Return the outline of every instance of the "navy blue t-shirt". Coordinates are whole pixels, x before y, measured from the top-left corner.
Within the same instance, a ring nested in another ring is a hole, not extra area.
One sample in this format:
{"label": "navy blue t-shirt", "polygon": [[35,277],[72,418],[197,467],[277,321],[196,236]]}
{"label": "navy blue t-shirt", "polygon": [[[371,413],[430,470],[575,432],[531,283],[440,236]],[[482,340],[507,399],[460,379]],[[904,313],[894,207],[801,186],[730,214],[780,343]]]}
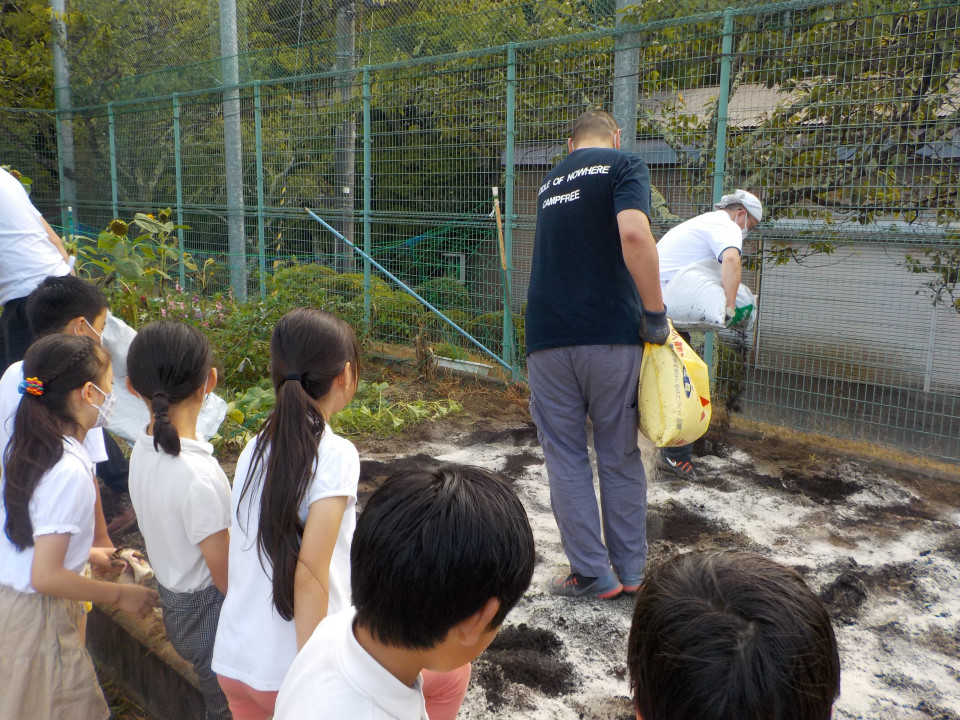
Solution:
{"label": "navy blue t-shirt", "polygon": [[536,230],[526,314],[526,353],[554,347],[613,344],[641,344],[639,333],[641,306],[635,283],[624,262],[616,213],[629,209],[641,210],[649,217],[651,200],[649,174],[645,163],[636,155],[610,148],[582,148],[574,151],[547,175],[539,191]]}

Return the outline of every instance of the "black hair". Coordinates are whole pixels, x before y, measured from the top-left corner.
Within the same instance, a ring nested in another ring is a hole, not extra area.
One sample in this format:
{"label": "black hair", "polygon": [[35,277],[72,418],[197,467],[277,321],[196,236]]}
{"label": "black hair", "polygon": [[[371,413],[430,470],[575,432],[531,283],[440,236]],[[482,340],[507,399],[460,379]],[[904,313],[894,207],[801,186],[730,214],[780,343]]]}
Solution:
{"label": "black hair", "polygon": [[24,393],[15,415],[13,432],[4,457],[3,499],[6,510],[5,532],[15,547],[21,551],[34,545],[33,529],[29,513],[29,506],[35,490],[44,474],[56,465],[63,454],[63,436],[79,430],[76,419],[71,415],[68,400],[71,392],[89,382],[99,384],[110,363],[109,355],[99,344],[87,337],[56,334],[36,340],[26,352],[22,367],[24,378],[39,380],[42,385],[41,394]]}
{"label": "black hair", "polygon": [[26,307],[26,315],[31,331],[36,338],[61,332],[67,323],[78,317],[83,317],[91,324],[108,306],[106,298],[101,290],[94,285],[75,276],[67,275],[58,277],[46,277],[28,297]]}
{"label": "black hair", "polygon": [[434,647],[454,626],[478,612],[490,598],[497,598],[501,605],[489,628],[497,628],[523,595],[531,581],[535,562],[534,539],[526,513],[512,486],[501,476],[478,467],[445,465],[430,469],[410,469],[393,474],[373,493],[359,517],[351,548],[351,588],[358,623],[384,644],[414,649]]}
{"label": "black hair", "polygon": [[[249,473],[245,479],[240,498],[260,486],[260,515],[257,533],[258,552],[262,563],[265,556],[272,568],[273,602],[278,614],[286,620],[293,619],[294,578],[304,526],[298,514],[318,460],[319,445],[326,423],[313,401],[325,396],[349,361],[358,377],[359,344],[351,326],[330,312],[313,308],[297,308],[284,315],[275,326],[271,341],[271,379],[276,392],[276,403],[256,439]],[[264,472],[258,478],[258,470],[262,465]]]}
{"label": "black hair", "polygon": [[593,109],[584,112],[578,118],[572,127],[570,138],[574,145],[584,138],[591,138],[598,137],[603,138],[615,136],[619,128],[615,119],[605,111],[597,109]]}
{"label": "black hair", "polygon": [[174,456],[179,455],[181,447],[179,432],[170,419],[168,413],[170,406],[182,402],[204,385],[214,361],[213,353],[207,337],[197,329],[183,322],[162,320],[149,323],[140,330],[130,345],[127,357],[127,371],[130,382],[137,394],[150,402],[154,420],[153,427],[154,447]]}
{"label": "black hair", "polygon": [[834,632],[823,604],[797,572],[761,556],[736,550],[677,555],[649,573],[640,589],[628,642],[628,664],[636,708],[645,720],[728,720],[732,718],[761,718],[765,720],[829,720],[840,686],[840,663]]}

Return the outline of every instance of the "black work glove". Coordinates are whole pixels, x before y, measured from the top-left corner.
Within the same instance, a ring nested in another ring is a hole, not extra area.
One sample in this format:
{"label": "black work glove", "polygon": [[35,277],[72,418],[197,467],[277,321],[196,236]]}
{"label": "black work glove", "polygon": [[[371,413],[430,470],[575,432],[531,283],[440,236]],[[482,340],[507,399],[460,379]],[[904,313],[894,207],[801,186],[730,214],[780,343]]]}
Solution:
{"label": "black work glove", "polygon": [[667,317],[665,306],[664,310],[659,312],[653,312],[643,309],[642,311],[639,335],[644,342],[659,345],[665,344],[670,337],[671,329]]}

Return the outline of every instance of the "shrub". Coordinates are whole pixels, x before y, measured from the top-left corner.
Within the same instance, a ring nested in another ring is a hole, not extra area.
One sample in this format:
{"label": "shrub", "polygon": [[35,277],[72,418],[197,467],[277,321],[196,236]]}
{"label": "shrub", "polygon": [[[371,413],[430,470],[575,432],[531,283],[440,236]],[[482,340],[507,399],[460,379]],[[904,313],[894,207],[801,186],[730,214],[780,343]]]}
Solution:
{"label": "shrub", "polygon": [[337,274],[328,267],[312,264],[304,264],[279,269],[275,271],[268,285],[269,290],[277,299],[291,307],[301,306],[326,307],[328,303],[328,294],[324,289],[322,282]]}
{"label": "shrub", "polygon": [[441,311],[456,310],[469,311],[472,306],[470,295],[464,283],[455,278],[447,277],[438,277],[426,281],[416,289],[418,294]]}
{"label": "shrub", "polygon": [[400,339],[409,340],[416,336],[419,331],[423,318],[424,309],[420,302],[405,292],[394,292],[387,290],[372,293],[371,304],[371,333],[375,336],[382,339]]}
{"label": "shrub", "polygon": [[[502,355],[503,349],[503,311],[495,311],[486,313],[476,317],[470,325],[469,330],[474,337],[481,343],[496,354]],[[521,315],[514,314],[513,319],[515,352],[518,357],[523,353],[525,346],[525,318]]]}
{"label": "shrub", "polygon": [[[362,273],[346,273],[338,275],[333,275],[319,279],[319,285],[331,295],[336,295],[347,301],[362,300],[364,292],[364,277]],[[387,292],[391,289],[384,280],[371,274],[370,282],[371,296],[380,293]]]}
{"label": "shrub", "polygon": [[[424,308],[423,312],[425,317],[424,324],[427,336],[431,340],[439,341],[445,339],[451,342],[462,343],[467,343],[458,332],[432,312]],[[454,308],[443,312],[449,319],[461,328],[468,332],[473,318],[470,313],[464,310]]]}

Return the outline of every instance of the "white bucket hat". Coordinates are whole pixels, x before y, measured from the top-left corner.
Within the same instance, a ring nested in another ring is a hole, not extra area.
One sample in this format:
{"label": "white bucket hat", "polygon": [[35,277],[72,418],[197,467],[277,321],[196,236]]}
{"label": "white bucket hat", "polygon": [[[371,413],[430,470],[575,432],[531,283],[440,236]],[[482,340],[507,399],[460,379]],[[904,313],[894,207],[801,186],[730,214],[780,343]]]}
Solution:
{"label": "white bucket hat", "polygon": [[751,193],[738,188],[734,193],[722,196],[721,200],[715,204],[715,208],[719,210],[733,204],[741,204],[756,221],[761,221],[763,212],[761,202],[756,196]]}

